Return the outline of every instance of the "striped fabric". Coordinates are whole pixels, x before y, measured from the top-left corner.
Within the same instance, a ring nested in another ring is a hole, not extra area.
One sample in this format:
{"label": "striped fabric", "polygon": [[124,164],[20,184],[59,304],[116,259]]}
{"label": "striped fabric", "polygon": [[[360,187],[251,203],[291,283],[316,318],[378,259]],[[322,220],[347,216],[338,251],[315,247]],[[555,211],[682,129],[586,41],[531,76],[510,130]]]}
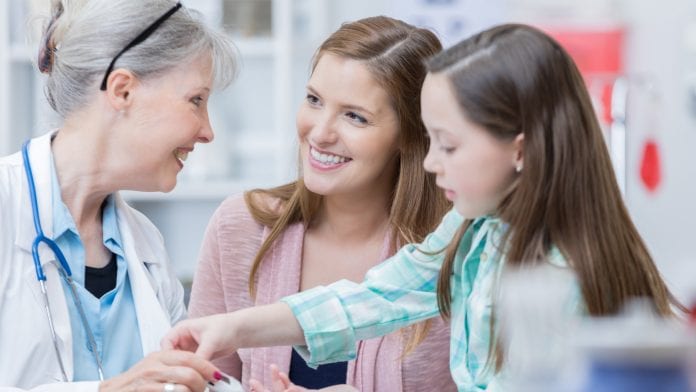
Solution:
{"label": "striped fabric", "polygon": [[[465,219],[453,209],[444,218],[439,227],[420,244],[406,246],[390,259],[370,270],[361,285],[344,280],[283,298],[282,301],[289,305],[304,330],[307,346],[295,347],[313,366],[329,362],[344,361],[355,357],[356,341],[385,334],[402,327],[438,315],[436,288],[438,276],[444,257],[443,249],[447,246]],[[490,338],[490,321],[494,287],[500,276],[502,261],[501,242],[507,226],[498,218],[487,216],[475,220],[461,239],[456,257],[452,280],[450,368],[459,391],[489,390],[497,377],[487,365]],[[554,249],[549,256],[553,264],[566,265],[560,253]]]}

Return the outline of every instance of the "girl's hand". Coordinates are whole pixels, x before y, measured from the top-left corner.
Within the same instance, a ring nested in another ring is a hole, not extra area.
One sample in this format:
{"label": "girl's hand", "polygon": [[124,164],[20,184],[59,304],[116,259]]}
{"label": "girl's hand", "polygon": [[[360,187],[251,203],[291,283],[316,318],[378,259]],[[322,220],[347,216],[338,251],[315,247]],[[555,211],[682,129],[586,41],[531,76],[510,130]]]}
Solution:
{"label": "girl's hand", "polygon": [[162,349],[167,350],[173,349],[194,352],[198,355],[208,360],[232,354],[236,349],[234,342],[234,334],[235,328],[231,325],[230,314],[219,314],[200,318],[184,320],[175,325],[166,335],[162,340],[161,345]]}
{"label": "girl's hand", "polygon": [[182,351],[160,351],[147,356],[124,373],[99,383],[99,392],[122,391],[126,390],[163,391],[166,384],[172,384],[176,392],[190,392],[205,391],[208,381],[214,381],[220,377],[218,369],[209,362],[191,353]]}
{"label": "girl's hand", "polygon": [[[250,380],[251,392],[303,392],[316,391],[318,390],[311,390],[292,384],[289,379],[288,375],[283,372],[280,372],[278,368],[274,363],[270,367],[272,375],[272,389],[265,388],[262,383],[254,379]],[[337,385],[325,388],[317,391],[323,392],[358,392],[357,389],[349,385]]]}

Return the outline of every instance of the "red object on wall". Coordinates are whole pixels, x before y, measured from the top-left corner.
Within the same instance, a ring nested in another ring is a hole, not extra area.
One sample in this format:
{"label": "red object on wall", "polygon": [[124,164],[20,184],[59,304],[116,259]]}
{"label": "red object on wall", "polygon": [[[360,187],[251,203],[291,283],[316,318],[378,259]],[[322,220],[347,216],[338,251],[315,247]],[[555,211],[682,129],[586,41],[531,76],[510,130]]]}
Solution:
{"label": "red object on wall", "polygon": [[616,26],[602,28],[558,28],[544,29],[565,48],[574,60],[583,74],[587,76],[594,74],[619,74],[623,72],[623,44],[625,32],[623,28]]}
{"label": "red object on wall", "polygon": [[613,81],[615,77],[620,75],[624,72],[623,55],[623,48],[625,33],[625,29],[619,26],[591,27],[542,27],[542,29],[559,42],[573,59],[584,77],[590,93],[601,106],[597,109],[600,120],[607,124],[611,123],[611,98]]}
{"label": "red object on wall", "polygon": [[657,143],[654,139],[650,138],[645,142],[641,159],[640,170],[640,177],[643,183],[648,190],[648,191],[653,192],[657,189],[661,181],[661,169],[659,149]]}

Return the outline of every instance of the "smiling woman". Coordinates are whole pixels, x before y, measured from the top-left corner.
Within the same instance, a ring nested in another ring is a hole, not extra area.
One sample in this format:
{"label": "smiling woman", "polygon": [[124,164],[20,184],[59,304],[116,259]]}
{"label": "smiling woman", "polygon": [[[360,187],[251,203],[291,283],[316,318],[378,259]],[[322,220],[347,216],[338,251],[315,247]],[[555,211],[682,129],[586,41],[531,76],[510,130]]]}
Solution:
{"label": "smiling woman", "polygon": [[[214,137],[208,116],[208,100],[212,86],[212,70],[210,57],[203,57],[176,67],[165,74],[145,83],[138,83],[137,95],[132,98],[139,100],[139,104],[133,108],[132,118],[139,126],[125,128],[115,146],[126,147],[113,152],[125,157],[115,170],[123,173],[120,177],[123,181],[119,188],[146,191],[159,191],[166,192],[172,190],[176,184],[177,174],[183,169],[185,161],[197,143],[210,143]],[[139,176],[127,176],[133,172],[140,172]],[[119,78],[117,69],[112,77]],[[139,143],[127,143],[136,139]]]}
{"label": "smiling woman", "polygon": [[171,191],[186,159],[196,144],[213,140],[207,106],[211,90],[227,86],[234,78],[236,67],[233,45],[226,36],[206,26],[197,13],[172,0],[68,0],[52,2],[52,16],[47,25],[38,58],[39,69],[46,74],[46,93],[49,104],[64,120],[59,128],[26,143],[24,152],[0,159],[0,209],[3,213],[0,247],[0,387],[108,391],[142,388],[154,390],[201,390],[218,375],[213,364],[184,352],[157,352],[159,340],[170,325],[184,317],[183,290],[169,266],[161,235],[144,216],[127,205],[119,195],[119,190]]}
{"label": "smiling woman", "polygon": [[360,61],[325,53],[317,63],[307,86],[307,97],[297,113],[297,126],[302,162],[304,183],[307,188],[320,195],[347,193],[370,199],[389,193],[398,170],[398,155],[399,123],[395,110],[391,105],[387,92],[380,87],[365,64]]}
{"label": "smiling woman", "polygon": [[[192,290],[190,310],[192,316],[232,311],[254,305],[272,303],[284,296],[340,279],[362,282],[366,271],[392,254],[401,244],[422,239],[440,220],[449,206],[443,194],[437,190],[434,177],[425,173],[422,163],[428,148],[428,139],[420,115],[420,89],[425,75],[424,60],[442,48],[432,32],[386,17],[373,17],[345,24],[325,41],[315,55],[304,101],[298,111],[296,120],[301,172],[298,181],[272,189],[252,190],[242,197],[232,197],[222,204],[209,224]],[[449,329],[440,321],[434,321],[430,328],[425,324],[359,343],[354,360],[310,369],[301,355],[290,347],[243,349],[218,363],[223,370],[241,379],[247,388],[253,378],[270,386],[274,374],[268,367],[273,363],[297,385],[314,388],[346,383],[365,391],[453,391],[456,387],[447,372]]]}

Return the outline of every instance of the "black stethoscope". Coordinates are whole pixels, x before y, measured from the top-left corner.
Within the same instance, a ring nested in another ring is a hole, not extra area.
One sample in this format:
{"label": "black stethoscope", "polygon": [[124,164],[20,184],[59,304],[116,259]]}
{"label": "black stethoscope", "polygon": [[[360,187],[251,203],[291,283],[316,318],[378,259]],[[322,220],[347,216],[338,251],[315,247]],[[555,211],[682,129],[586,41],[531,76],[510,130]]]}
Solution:
{"label": "black stethoscope", "polygon": [[68,382],[67,374],[58,347],[58,342],[45,284],[46,278],[41,263],[39,253],[39,247],[42,243],[49,247],[59,262],[59,265],[53,261],[63,280],[67,283],[71,293],[73,301],[77,309],[89,342],[90,348],[96,362],[100,381],[104,380],[102,363],[97,348],[96,342],[77,292],[70,268],[63,253],[56,242],[44,235],[41,224],[38,206],[36,189],[28,152],[30,140],[26,140],[22,147],[23,162],[28,184],[36,236],[32,244],[32,253],[37,279],[40,284],[44,300],[44,306],[50,329],[54,348],[63,377],[63,381]]}

